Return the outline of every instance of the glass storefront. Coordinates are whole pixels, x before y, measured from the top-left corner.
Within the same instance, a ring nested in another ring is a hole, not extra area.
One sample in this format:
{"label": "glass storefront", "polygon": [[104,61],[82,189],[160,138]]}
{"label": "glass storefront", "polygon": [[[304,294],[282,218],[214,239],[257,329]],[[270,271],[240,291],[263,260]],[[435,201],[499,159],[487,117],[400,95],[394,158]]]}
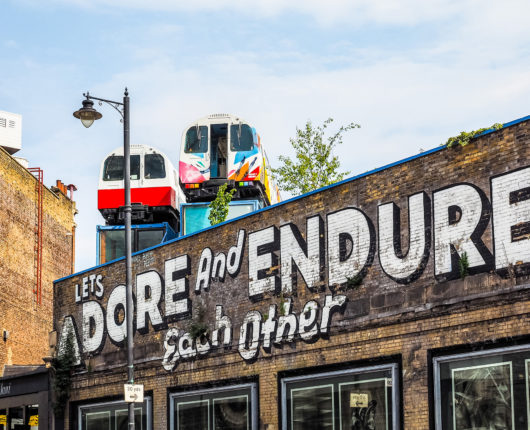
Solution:
{"label": "glass storefront", "polygon": [[338,429],[359,430],[387,430],[399,428],[398,409],[397,364],[386,365],[324,373],[284,378],[282,380],[282,429],[297,430]]}
{"label": "glass storefront", "polygon": [[463,429],[511,430],[528,429],[530,421],[530,394],[529,390],[530,366],[530,345],[438,357],[434,358],[435,408],[436,429],[452,430]]}
{"label": "glass storefront", "polygon": [[38,422],[39,422],[38,405],[25,405],[25,406],[6,408],[8,409],[0,409],[0,430],[14,430],[19,429],[38,430],[39,427]]}
{"label": "glass storefront", "polygon": [[213,388],[212,389],[170,394],[170,429],[175,430],[257,430],[258,415],[257,410],[257,388],[255,383],[241,385]]}
{"label": "glass storefront", "polygon": [[[127,430],[128,426],[128,403],[121,401],[102,403],[79,406],[78,410],[79,430]],[[135,430],[152,430],[152,417],[151,398],[146,396],[143,403],[135,404]]]}

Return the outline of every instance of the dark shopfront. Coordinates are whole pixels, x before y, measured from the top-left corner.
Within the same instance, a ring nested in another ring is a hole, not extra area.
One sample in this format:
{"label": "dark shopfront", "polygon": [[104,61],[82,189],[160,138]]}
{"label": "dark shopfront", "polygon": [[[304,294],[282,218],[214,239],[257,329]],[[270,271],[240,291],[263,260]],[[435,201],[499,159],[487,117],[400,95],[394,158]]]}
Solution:
{"label": "dark shopfront", "polygon": [[51,407],[51,390],[49,369],[44,366],[12,366],[6,365],[4,371],[4,377],[0,378],[0,430],[38,430],[46,430],[52,428],[53,413]]}
{"label": "dark shopfront", "polygon": [[[145,399],[136,408],[137,429],[268,429],[438,430],[475,429],[529,429],[530,406],[530,123],[527,118],[507,124],[503,129],[483,135],[465,147],[437,149],[193,235],[182,238],[133,256],[135,315],[135,383],[144,385]],[[123,384],[126,380],[124,263],[122,259],[55,282],[54,322],[60,345],[72,335],[78,358],[65,423],[69,429],[123,429],[124,422]]]}

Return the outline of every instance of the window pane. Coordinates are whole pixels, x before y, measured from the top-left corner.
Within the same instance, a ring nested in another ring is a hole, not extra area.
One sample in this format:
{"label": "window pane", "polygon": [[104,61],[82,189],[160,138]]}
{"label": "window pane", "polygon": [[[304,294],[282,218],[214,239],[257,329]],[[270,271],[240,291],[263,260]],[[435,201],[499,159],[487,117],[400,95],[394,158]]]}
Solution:
{"label": "window pane", "polygon": [[123,180],[123,156],[109,156],[105,161],[104,165],[103,174],[103,180],[108,181]]}
{"label": "window pane", "polygon": [[252,130],[250,126],[245,124],[240,125],[231,125],[231,129],[230,136],[231,134],[230,143],[230,149],[233,151],[249,151],[253,149],[253,134]]}
{"label": "window pane", "polygon": [[291,390],[291,429],[296,430],[305,430],[332,429],[334,421],[333,388],[332,384],[327,386],[310,387]]}
{"label": "window pane", "polygon": [[[118,410],[115,412],[115,416],[116,430],[128,430],[128,412],[127,408],[122,410]],[[142,415],[142,408],[135,408],[134,411],[135,430],[143,430]]]}
{"label": "window pane", "polygon": [[209,425],[208,420],[208,416],[209,400],[198,400],[200,401],[180,402],[176,402],[176,414],[177,430],[208,430]]}
{"label": "window pane", "polygon": [[377,429],[391,430],[397,420],[392,402],[393,397],[392,392],[397,386],[393,388],[393,374],[396,370],[396,365],[391,364],[367,369],[361,372],[350,369],[322,374],[311,375],[289,378],[287,382],[282,382],[282,389],[286,390],[284,397],[282,415],[288,429],[295,430],[301,429],[373,430]]}
{"label": "window pane", "polygon": [[185,147],[184,149],[185,153],[203,153],[207,152],[208,148],[208,128],[205,126],[196,127],[194,126],[187,130],[185,141]]}
{"label": "window pane", "polygon": [[125,236],[124,230],[107,230],[103,231],[100,231],[100,264],[125,256]]}
{"label": "window pane", "polygon": [[371,380],[340,384],[340,395],[341,425],[343,429],[386,429],[390,424],[391,417],[390,410],[390,406],[388,400],[391,394],[387,386],[387,378],[382,378]]}
{"label": "window pane", "polygon": [[184,206],[181,212],[181,221],[183,224],[183,230],[184,234],[189,234],[201,230],[210,226],[211,225],[208,216],[210,211],[208,205],[206,204],[204,205]]}
{"label": "window pane", "polygon": [[438,387],[435,396],[436,416],[437,428],[446,430],[469,429],[502,429],[507,430],[528,428],[529,413],[528,362],[530,358],[530,350],[523,346],[519,346],[482,352],[436,358],[438,379],[437,383]]}
{"label": "window pane", "polygon": [[467,429],[476,428],[513,429],[512,416],[511,379],[511,363],[500,363],[491,365],[475,366],[467,368],[453,369],[453,397],[452,402],[454,406],[453,419],[455,429]]}
{"label": "window pane", "polygon": [[248,411],[248,396],[238,396],[236,397],[216,399],[214,401],[214,430],[247,430],[249,426],[248,420],[249,416]]}
{"label": "window pane", "polygon": [[103,411],[105,412],[100,412],[86,413],[86,419],[85,430],[105,430],[110,429],[111,420],[110,419],[110,411]]}
{"label": "window pane", "polygon": [[161,229],[154,229],[152,230],[138,230],[138,245],[135,251],[139,251],[161,243],[165,232]]}
{"label": "window pane", "polygon": [[254,205],[250,203],[248,204],[243,204],[233,205],[229,206],[228,214],[227,216],[227,220],[231,219],[250,213],[254,211]]}
{"label": "window pane", "polygon": [[[79,407],[79,413],[81,418],[82,426],[80,430],[128,430],[128,404],[124,402],[111,402]],[[144,398],[144,404],[136,403],[134,409],[135,425],[135,429],[140,430],[151,430],[147,427],[149,422],[148,415],[151,416],[150,402],[150,398]]]}
{"label": "window pane", "polygon": [[145,170],[144,174],[146,179],[156,179],[165,178],[166,174],[165,169],[164,159],[162,155],[158,154],[145,154]]}
{"label": "window pane", "polygon": [[[108,157],[105,161],[103,171],[103,181],[110,181],[123,180],[123,156],[113,156]],[[135,180],[139,179],[140,171],[140,155],[131,155],[130,164],[130,176],[131,180]]]}

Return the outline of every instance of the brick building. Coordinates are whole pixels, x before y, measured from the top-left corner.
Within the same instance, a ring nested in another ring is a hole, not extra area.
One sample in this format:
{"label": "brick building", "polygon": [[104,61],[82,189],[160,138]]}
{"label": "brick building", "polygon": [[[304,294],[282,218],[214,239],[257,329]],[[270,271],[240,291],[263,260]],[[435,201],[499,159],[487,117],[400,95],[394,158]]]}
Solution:
{"label": "brick building", "polygon": [[[26,161],[12,156],[20,147],[20,116],[0,111],[0,308],[0,376],[14,378],[12,374],[4,375],[5,365],[44,365],[43,358],[49,355],[49,335],[53,327],[53,281],[59,277],[73,273],[75,223],[75,204],[67,195],[67,188],[58,180],[57,187],[48,188],[42,184],[42,169],[29,169],[23,165]],[[14,395],[16,388],[14,384],[0,379],[0,422],[8,413],[6,409],[22,406]],[[24,406],[32,403],[27,397]]]}
{"label": "brick building", "polygon": [[[280,204],[132,256],[135,303],[135,383],[144,384],[145,400],[137,405],[137,429],[396,429],[529,428],[530,405],[530,282],[530,116],[485,133],[465,147],[438,148]],[[60,279],[55,284],[54,322],[61,347],[69,336],[73,339],[78,359],[65,419],[66,429],[125,429],[126,407],[122,400],[126,377],[124,260],[120,260]]]}

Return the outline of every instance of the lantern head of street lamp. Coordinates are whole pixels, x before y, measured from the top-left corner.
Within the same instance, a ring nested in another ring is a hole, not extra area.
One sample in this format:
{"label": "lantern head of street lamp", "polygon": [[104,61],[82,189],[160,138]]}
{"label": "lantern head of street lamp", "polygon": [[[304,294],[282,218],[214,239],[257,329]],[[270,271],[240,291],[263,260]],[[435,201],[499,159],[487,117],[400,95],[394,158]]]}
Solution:
{"label": "lantern head of street lamp", "polygon": [[102,116],[102,114],[93,108],[93,101],[89,99],[88,92],[86,95],[86,99],[82,101],[83,107],[73,113],[73,116],[81,120],[82,124],[87,128],[88,128],[92,125],[94,121],[100,119]]}

